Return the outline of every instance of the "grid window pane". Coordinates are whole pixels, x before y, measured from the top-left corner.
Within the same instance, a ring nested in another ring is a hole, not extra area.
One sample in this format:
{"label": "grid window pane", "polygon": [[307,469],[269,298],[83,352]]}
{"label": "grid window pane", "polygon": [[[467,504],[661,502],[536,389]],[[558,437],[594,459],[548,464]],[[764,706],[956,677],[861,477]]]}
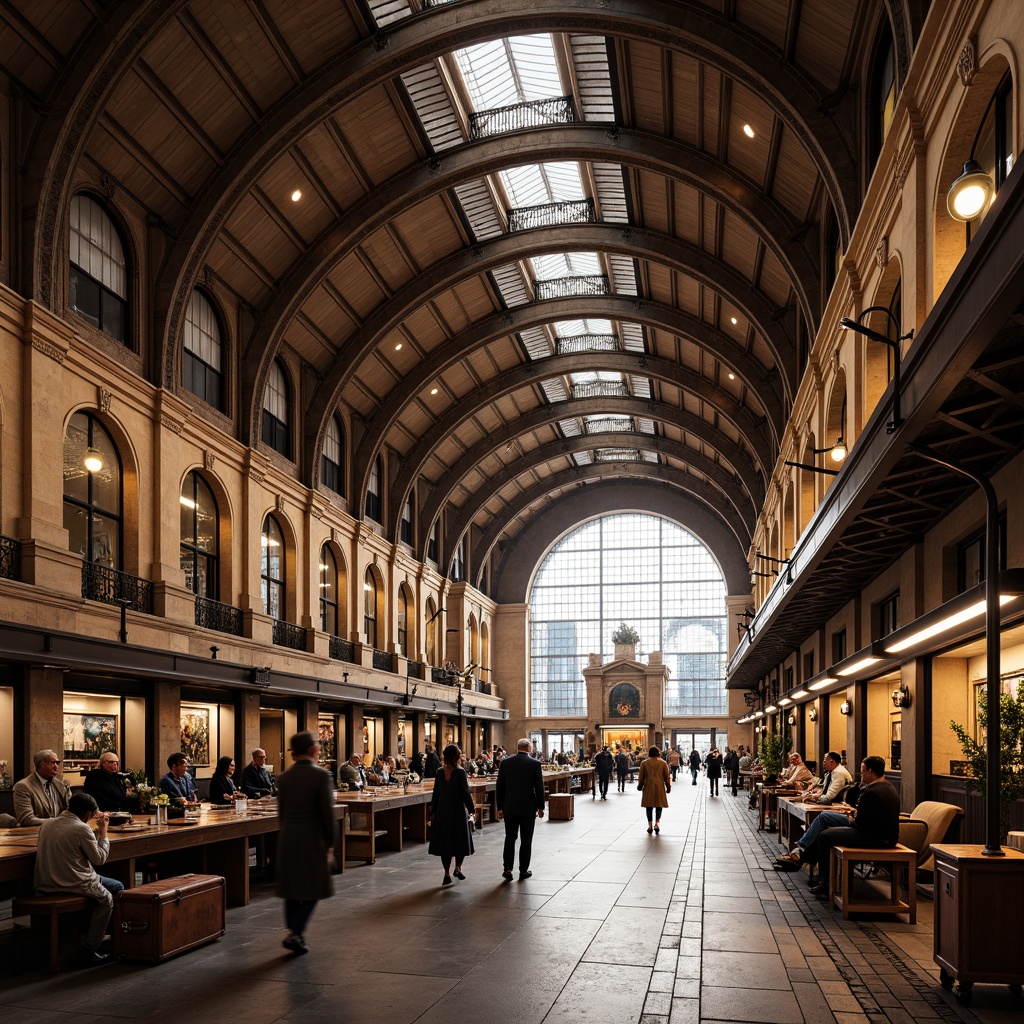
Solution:
{"label": "grid window pane", "polygon": [[638,654],[660,650],[671,673],[666,690],[664,714],[724,714],[727,708],[724,684],[727,653],[725,586],[720,569],[711,554],[697,538],[667,520],[640,514],[618,514],[591,521],[564,537],[549,553],[538,571],[531,595],[531,713],[536,716],[587,714],[583,670],[591,652],[600,652],[606,662],[614,656],[611,634],[623,620],[637,629],[641,637]]}

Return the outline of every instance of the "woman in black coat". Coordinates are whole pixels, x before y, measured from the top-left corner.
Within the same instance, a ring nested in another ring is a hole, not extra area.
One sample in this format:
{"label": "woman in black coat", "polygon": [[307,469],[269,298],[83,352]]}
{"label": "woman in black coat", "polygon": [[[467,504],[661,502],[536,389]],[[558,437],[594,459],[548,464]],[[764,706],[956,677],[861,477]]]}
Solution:
{"label": "woman in black coat", "polygon": [[236,798],[237,788],[232,779],[235,769],[235,760],[229,756],[219,758],[209,786],[209,800],[215,805],[219,806],[232,803]]}
{"label": "woman in black coat", "polygon": [[444,871],[443,885],[452,885],[451,860],[455,860],[455,877],[465,879],[462,869],[463,859],[474,852],[468,817],[474,813],[474,803],[469,788],[467,774],[459,765],[461,751],[457,745],[451,743],[443,750],[443,765],[435,775],[431,807],[432,821],[428,853],[440,857]]}
{"label": "woman in black coat", "polygon": [[714,746],[709,752],[704,762],[708,781],[710,786],[710,795],[714,797],[719,795],[719,783],[722,773],[723,758],[719,750]]}

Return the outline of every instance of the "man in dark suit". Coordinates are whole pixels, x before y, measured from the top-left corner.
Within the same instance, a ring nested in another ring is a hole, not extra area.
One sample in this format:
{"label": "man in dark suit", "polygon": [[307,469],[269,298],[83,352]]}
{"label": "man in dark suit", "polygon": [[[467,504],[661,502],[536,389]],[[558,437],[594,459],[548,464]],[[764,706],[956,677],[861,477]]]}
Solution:
{"label": "man in dark suit", "polygon": [[84,781],[84,790],[95,799],[100,811],[115,812],[133,811],[138,810],[138,798],[128,792],[128,776],[119,771],[119,759],[117,754],[111,751],[101,754],[98,767],[87,774]]}
{"label": "man in dark suit", "polygon": [[614,764],[614,760],[606,744],[595,757],[594,762],[599,785],[600,796],[601,800],[606,800],[612,769]]}
{"label": "man in dark suit", "polygon": [[266,751],[261,748],[256,748],[252,753],[252,762],[242,770],[240,787],[249,798],[256,799],[272,795],[274,791],[273,779],[265,766],[266,758]]}
{"label": "man in dark suit", "polygon": [[518,739],[516,755],[502,759],[497,778],[496,799],[498,818],[504,820],[505,836],[503,855],[503,877],[511,882],[517,836],[520,840],[519,865],[519,879],[523,880],[533,875],[529,868],[532,850],[532,841],[536,819],[544,816],[545,796],[541,763],[530,756],[531,744],[528,738]]}

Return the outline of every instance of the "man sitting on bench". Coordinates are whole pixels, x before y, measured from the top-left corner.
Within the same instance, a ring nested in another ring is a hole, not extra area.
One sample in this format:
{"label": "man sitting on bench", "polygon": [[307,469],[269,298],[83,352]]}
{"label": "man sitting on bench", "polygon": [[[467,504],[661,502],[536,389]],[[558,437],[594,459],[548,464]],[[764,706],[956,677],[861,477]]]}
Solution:
{"label": "man sitting on bench", "polygon": [[823,812],[817,816],[797,843],[796,849],[789,855],[776,859],[776,870],[798,870],[803,863],[818,861],[818,878],[809,890],[825,900],[829,894],[829,860],[833,846],[847,846],[861,848],[891,848],[898,844],[900,803],[899,796],[895,789],[885,778],[885,760],[878,756],[868,756],[861,762],[861,789],[857,808],[848,815],[832,811]]}

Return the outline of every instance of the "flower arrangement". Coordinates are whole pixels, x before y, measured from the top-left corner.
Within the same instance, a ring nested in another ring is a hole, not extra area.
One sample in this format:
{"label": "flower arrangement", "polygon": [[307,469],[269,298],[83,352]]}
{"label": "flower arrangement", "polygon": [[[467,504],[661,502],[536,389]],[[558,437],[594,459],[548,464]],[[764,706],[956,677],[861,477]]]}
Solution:
{"label": "flower arrangement", "polygon": [[0,760],[0,790],[7,790],[11,789],[13,784],[8,769],[8,762],[5,760]]}

